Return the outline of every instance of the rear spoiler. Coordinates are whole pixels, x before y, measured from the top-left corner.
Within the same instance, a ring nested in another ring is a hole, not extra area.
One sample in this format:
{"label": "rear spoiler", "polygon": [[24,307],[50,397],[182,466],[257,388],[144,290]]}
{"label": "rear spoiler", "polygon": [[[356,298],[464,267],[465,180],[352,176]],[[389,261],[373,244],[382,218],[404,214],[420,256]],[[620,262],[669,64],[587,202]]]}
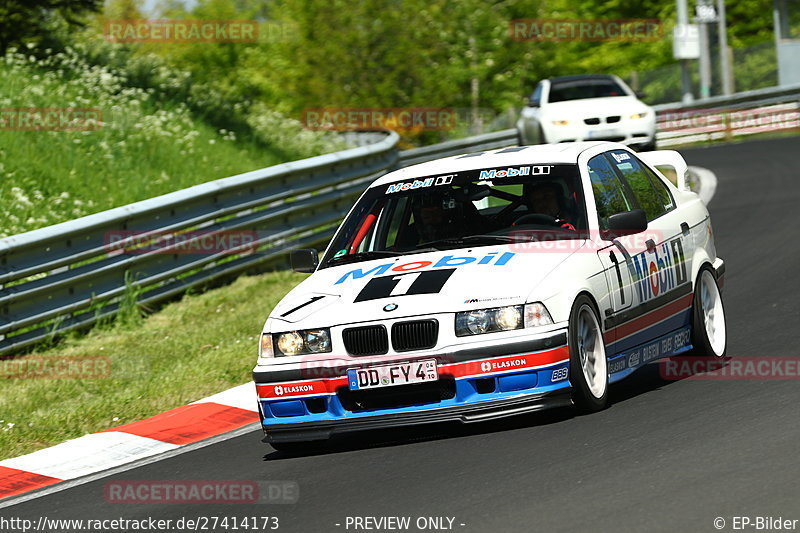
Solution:
{"label": "rear spoiler", "polygon": [[656,151],[644,152],[637,154],[639,158],[648,164],[653,167],[658,167],[665,166],[670,167],[675,171],[677,178],[677,188],[684,191],[690,190],[688,186],[687,178],[688,166],[682,155],[678,152],[673,150],[658,150]]}

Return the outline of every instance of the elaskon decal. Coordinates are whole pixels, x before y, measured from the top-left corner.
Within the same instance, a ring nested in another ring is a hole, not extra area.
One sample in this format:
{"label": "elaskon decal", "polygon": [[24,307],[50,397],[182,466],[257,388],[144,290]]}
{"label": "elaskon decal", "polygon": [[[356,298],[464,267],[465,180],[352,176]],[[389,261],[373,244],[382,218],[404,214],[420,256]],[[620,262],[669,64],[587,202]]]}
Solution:
{"label": "elaskon decal", "polygon": [[505,252],[501,254],[497,252],[491,252],[482,257],[445,255],[435,262],[431,261],[414,261],[401,264],[387,263],[365,270],[357,268],[346,273],[336,281],[335,286],[351,279],[359,279],[369,276],[379,276],[387,273],[404,273],[428,268],[434,269],[459,267],[473,263],[477,266],[496,267],[507,265],[517,253],[511,252]]}
{"label": "elaskon decal", "polygon": [[680,237],[657,246],[655,250],[643,252],[633,257],[635,284],[641,302],[645,302],[679,286],[688,281],[683,244]]}

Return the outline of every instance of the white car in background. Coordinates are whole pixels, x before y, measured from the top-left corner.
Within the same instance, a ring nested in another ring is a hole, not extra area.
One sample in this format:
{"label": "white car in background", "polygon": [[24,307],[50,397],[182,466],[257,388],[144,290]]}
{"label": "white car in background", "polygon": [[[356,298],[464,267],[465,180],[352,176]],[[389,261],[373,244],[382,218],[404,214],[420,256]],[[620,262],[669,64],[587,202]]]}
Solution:
{"label": "white car in background", "polygon": [[530,97],[527,105],[522,111],[517,125],[522,145],[583,141],[609,141],[622,143],[640,151],[655,150],[655,110],[638,99],[636,93],[619,78],[612,75],[575,75],[548,79],[540,82]]}

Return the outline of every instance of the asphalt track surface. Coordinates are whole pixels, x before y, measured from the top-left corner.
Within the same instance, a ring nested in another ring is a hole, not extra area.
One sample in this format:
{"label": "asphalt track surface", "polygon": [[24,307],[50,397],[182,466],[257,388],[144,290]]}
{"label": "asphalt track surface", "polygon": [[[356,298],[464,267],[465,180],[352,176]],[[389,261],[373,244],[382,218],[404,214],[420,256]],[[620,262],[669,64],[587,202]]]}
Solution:
{"label": "asphalt track surface", "polygon": [[[719,516],[726,520],[725,530],[732,530],[732,516],[800,518],[800,381],[663,381],[652,364],[611,389],[612,406],[601,413],[576,417],[569,411],[552,411],[467,427],[437,426],[363,435],[340,442],[327,454],[286,456],[261,443],[257,431],[0,510],[0,517],[47,518],[172,518],[207,516],[278,516],[282,532],[344,531],[347,516],[411,516],[413,526],[417,517],[453,517],[455,531],[571,531],[717,531],[712,521]],[[800,245],[797,231],[800,226],[800,137],[683,150],[689,164],[712,169],[720,182],[710,206],[718,251],[727,263],[725,302],[728,322],[729,354],[733,357],[799,357],[797,330],[800,323]],[[300,501],[289,505],[118,505],[105,502],[102,488],[108,481],[169,480],[287,480],[299,483]]]}

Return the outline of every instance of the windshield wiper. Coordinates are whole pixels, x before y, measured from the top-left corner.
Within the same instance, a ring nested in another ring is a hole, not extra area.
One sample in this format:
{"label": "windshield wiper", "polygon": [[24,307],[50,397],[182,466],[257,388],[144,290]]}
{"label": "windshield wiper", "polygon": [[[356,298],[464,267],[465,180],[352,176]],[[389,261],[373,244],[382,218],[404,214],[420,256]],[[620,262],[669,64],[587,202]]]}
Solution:
{"label": "windshield wiper", "polygon": [[469,236],[447,238],[421,243],[417,246],[422,247],[440,248],[443,245],[456,245],[454,246],[476,243],[486,243],[490,244],[501,243],[509,243],[518,241],[515,237],[504,235],[467,235]]}
{"label": "windshield wiper", "polygon": [[403,255],[402,252],[387,250],[374,250],[372,251],[367,251],[333,257],[326,262],[326,265],[337,264],[343,264],[380,258],[385,257],[393,257]]}

